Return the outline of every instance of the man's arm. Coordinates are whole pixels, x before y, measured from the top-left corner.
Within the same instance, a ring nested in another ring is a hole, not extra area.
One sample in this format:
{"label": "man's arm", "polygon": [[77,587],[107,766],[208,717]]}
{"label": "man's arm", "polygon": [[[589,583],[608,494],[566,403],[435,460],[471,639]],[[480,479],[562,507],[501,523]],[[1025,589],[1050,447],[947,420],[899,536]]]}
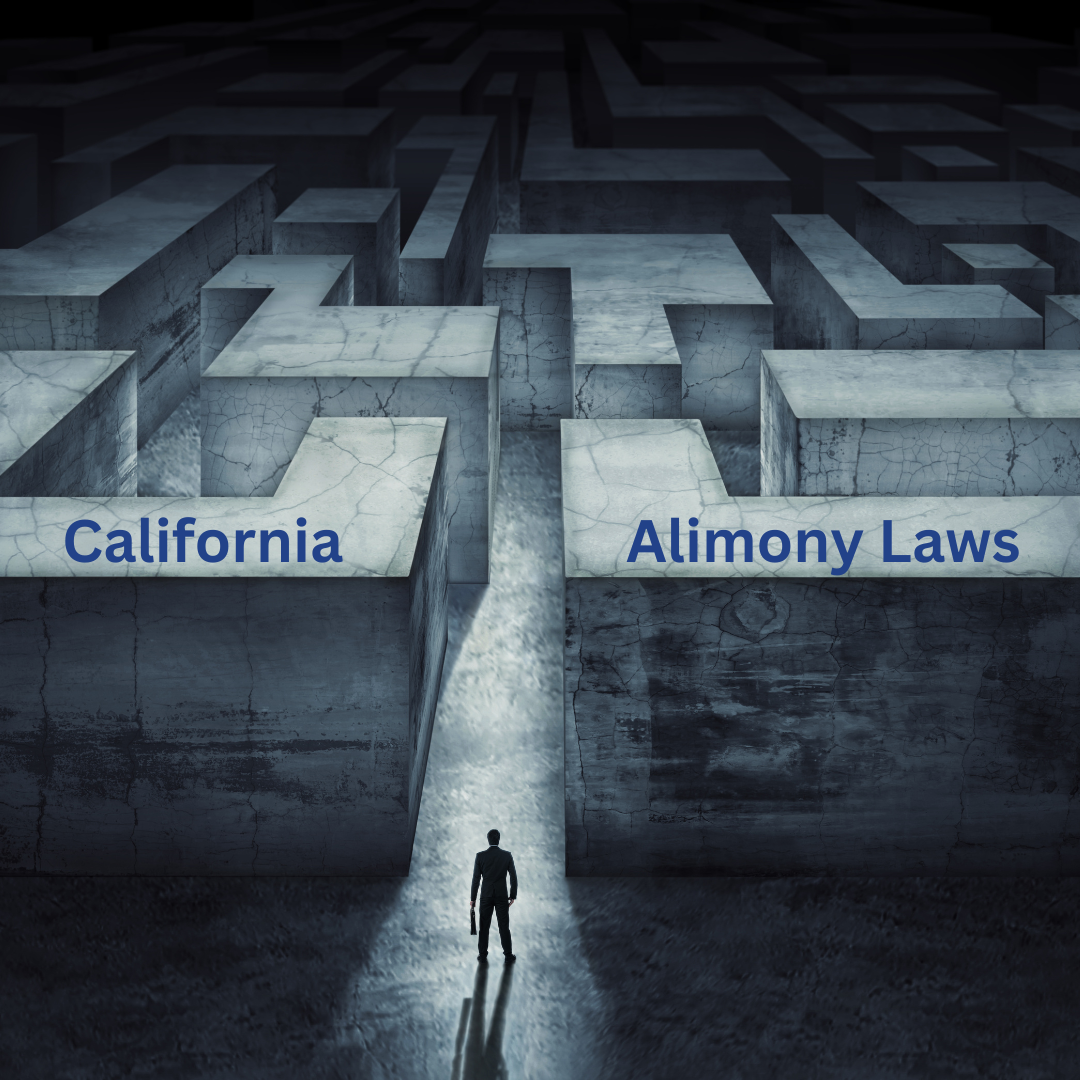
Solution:
{"label": "man's arm", "polygon": [[515,866],[512,855],[510,855],[508,870],[510,878],[510,901],[515,900],[517,896],[518,884]]}
{"label": "man's arm", "polygon": [[481,877],[480,853],[477,853],[474,860],[474,865],[471,889],[470,903],[474,904],[476,899]]}

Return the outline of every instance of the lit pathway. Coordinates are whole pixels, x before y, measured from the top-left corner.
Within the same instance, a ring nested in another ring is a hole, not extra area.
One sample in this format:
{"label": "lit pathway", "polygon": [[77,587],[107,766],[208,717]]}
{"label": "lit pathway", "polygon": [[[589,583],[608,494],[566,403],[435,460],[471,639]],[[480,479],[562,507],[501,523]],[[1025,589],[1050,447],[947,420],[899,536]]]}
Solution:
{"label": "lit pathway", "polygon": [[[557,434],[503,433],[490,586],[452,586],[450,646],[432,741],[410,872],[379,929],[368,961],[341,1009],[339,1042],[366,1048],[364,1075],[468,1080],[497,1075],[499,1050],[511,1080],[593,1078],[599,1071],[589,1056],[604,1019],[584,956],[564,871],[562,681],[563,592]],[[486,845],[485,832],[495,826],[503,832],[503,845],[514,853],[520,884],[519,900],[510,911],[517,965],[504,969],[494,921],[488,970],[477,978],[476,939],[468,934],[468,898],[473,854]],[[503,1045],[490,1027],[500,997],[505,1008]],[[463,1002],[483,996],[485,1019]]]}

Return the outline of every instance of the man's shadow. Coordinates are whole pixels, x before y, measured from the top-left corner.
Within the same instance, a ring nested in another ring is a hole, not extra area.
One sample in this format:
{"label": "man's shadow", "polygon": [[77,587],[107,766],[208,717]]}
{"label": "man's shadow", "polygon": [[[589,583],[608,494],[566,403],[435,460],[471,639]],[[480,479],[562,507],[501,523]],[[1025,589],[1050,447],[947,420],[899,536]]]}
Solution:
{"label": "man's shadow", "polygon": [[507,1080],[507,1069],[502,1054],[502,1042],[504,1034],[506,1013],[514,968],[510,965],[504,966],[490,1027],[485,1042],[484,1031],[485,1000],[488,975],[488,965],[478,965],[472,999],[464,999],[456,1042],[451,1080]]}

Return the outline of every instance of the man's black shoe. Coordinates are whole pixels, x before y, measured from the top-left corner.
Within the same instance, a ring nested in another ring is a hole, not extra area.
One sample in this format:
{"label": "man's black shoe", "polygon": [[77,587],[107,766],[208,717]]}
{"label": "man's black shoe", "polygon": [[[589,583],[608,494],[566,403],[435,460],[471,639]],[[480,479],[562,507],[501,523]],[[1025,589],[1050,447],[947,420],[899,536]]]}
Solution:
{"label": "man's black shoe", "polygon": [[510,964],[516,961],[516,954],[505,954],[505,963]]}
{"label": "man's black shoe", "polygon": [[483,964],[487,964],[487,957],[483,955],[479,955],[477,958],[478,963]]}

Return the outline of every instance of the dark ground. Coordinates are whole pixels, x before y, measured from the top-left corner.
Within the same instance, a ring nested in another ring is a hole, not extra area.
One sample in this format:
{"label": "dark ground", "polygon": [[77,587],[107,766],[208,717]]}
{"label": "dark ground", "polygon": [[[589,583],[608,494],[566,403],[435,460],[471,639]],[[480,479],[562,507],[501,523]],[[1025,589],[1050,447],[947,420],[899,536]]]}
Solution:
{"label": "dark ground", "polygon": [[[1079,882],[996,879],[695,879],[669,880],[595,879],[569,883],[589,967],[609,1020],[595,1035],[605,1077],[858,1078],[928,1077],[1063,1078],[1080,1076]],[[352,879],[37,879],[0,879],[3,941],[0,993],[4,1076],[28,1078],[411,1076],[407,1059],[379,1066],[354,1047],[335,1045],[335,1020],[352,977],[364,962],[401,883]],[[514,979],[528,978],[527,942]],[[471,977],[472,957],[463,946],[461,965]]]}

